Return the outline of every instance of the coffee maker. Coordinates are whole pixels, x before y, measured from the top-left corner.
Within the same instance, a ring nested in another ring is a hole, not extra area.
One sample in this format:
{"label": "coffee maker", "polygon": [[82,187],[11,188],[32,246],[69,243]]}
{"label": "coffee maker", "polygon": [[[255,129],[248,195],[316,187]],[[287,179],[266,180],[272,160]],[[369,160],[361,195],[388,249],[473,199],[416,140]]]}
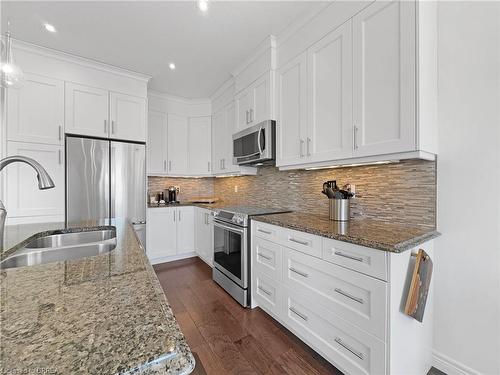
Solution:
{"label": "coffee maker", "polygon": [[167,195],[168,201],[165,203],[169,204],[172,204],[179,203],[178,198],[179,188],[174,186],[170,186],[167,190]]}

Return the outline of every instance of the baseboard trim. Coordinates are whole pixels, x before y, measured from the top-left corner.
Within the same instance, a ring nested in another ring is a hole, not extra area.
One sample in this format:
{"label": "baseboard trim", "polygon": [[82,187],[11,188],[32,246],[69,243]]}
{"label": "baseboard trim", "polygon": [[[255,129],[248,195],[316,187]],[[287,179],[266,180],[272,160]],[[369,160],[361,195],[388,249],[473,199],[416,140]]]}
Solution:
{"label": "baseboard trim", "polygon": [[197,255],[195,251],[187,253],[181,254],[165,257],[161,257],[157,258],[149,259],[151,264],[153,265],[157,264],[170,262],[178,260],[187,259],[187,258],[196,257]]}
{"label": "baseboard trim", "polygon": [[439,370],[446,373],[448,375],[482,375],[481,373],[437,351],[433,349],[433,366]]}

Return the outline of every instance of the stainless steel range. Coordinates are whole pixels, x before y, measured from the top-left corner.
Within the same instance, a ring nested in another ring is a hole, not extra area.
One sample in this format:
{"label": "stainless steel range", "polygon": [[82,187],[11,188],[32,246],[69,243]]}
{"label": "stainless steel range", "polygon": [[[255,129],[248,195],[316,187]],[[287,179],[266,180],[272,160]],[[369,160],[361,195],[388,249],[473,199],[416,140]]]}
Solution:
{"label": "stainless steel range", "polygon": [[213,279],[244,307],[250,306],[250,251],[251,247],[250,240],[250,218],[253,216],[264,215],[287,212],[287,210],[239,206],[241,207],[230,207],[214,212],[214,258]]}

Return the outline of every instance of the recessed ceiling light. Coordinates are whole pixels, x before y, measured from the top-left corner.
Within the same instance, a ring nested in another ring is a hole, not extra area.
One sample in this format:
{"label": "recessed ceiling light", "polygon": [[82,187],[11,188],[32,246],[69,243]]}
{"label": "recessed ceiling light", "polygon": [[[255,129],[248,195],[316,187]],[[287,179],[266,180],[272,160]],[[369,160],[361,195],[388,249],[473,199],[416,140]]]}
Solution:
{"label": "recessed ceiling light", "polygon": [[44,26],[47,31],[54,33],[56,32],[56,28],[52,25],[48,23],[44,23]]}
{"label": "recessed ceiling light", "polygon": [[169,66],[169,67],[171,70],[175,70],[176,67],[174,63],[170,63]]}
{"label": "recessed ceiling light", "polygon": [[203,12],[207,12],[208,10],[208,1],[206,0],[198,0],[198,6],[199,10]]}

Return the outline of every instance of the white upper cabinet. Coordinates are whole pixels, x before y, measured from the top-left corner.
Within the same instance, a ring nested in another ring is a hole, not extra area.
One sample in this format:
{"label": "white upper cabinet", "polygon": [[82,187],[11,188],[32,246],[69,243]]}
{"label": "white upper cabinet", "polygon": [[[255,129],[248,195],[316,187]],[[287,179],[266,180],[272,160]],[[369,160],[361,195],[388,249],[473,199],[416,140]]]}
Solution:
{"label": "white upper cabinet", "polygon": [[151,110],[148,111],[148,139],[146,147],[147,151],[147,173],[151,175],[163,175],[167,174],[167,115],[162,112]]}
{"label": "white upper cabinet", "polygon": [[236,115],[237,131],[246,128],[250,123],[250,111],[253,106],[252,99],[252,93],[250,89],[245,89],[235,97]]}
{"label": "white upper cabinet", "polygon": [[144,142],[146,139],[146,99],[129,95],[112,92],[110,92],[110,137],[115,139],[126,140],[130,140],[138,142]]}
{"label": "white upper cabinet", "polygon": [[190,174],[199,175],[211,175],[211,119],[208,115],[203,117],[191,117],[188,121],[188,169]]}
{"label": "white upper cabinet", "polygon": [[310,161],[317,161],[347,158],[352,156],[353,140],[352,113],[352,51],[351,22],[348,21],[309,48],[307,52],[308,84],[308,133],[306,142],[306,154]]}
{"label": "white upper cabinet", "polygon": [[55,188],[39,191],[36,173],[29,165],[22,163],[15,163],[7,167],[5,176],[7,183],[5,204],[8,211],[10,223],[34,221],[60,221],[64,219],[65,174],[64,169],[64,154],[62,145],[56,145],[15,142],[9,141],[7,147],[7,156],[20,155],[35,159],[46,169],[55,184]]}
{"label": "white upper cabinet", "polygon": [[28,73],[27,72],[25,85],[18,89],[9,89],[7,97],[7,139],[11,141],[17,141],[41,143],[58,145],[63,144],[64,130],[64,81]]}
{"label": "white upper cabinet", "polygon": [[167,137],[167,145],[168,157],[167,168],[168,174],[175,175],[188,175],[188,124],[187,117],[172,114],[168,114]]}
{"label": "white upper cabinet", "polygon": [[109,137],[109,118],[108,114],[109,108],[109,94],[107,90],[87,86],[68,82],[66,82],[65,89],[65,129],[66,133],[102,137]]}
{"label": "white upper cabinet", "polygon": [[365,156],[410,151],[416,149],[415,81],[415,3],[408,1],[381,2],[377,1],[358,14],[353,19],[353,53],[354,63],[353,110],[355,138],[354,156]]}
{"label": "white upper cabinet", "polygon": [[272,107],[272,90],[273,72],[271,71],[265,73],[248,87],[235,96],[237,131],[266,120],[272,119],[271,109]]}
{"label": "white upper cabinet", "polygon": [[224,141],[226,138],[226,114],[223,108],[212,115],[212,172],[215,174],[219,174],[223,172],[222,165],[222,160],[226,157],[228,146]]}
{"label": "white upper cabinet", "polygon": [[280,68],[277,73],[277,90],[278,94],[277,107],[277,166],[290,165],[303,163],[305,155],[305,139],[307,136],[307,130],[306,123],[307,117],[306,113],[307,109],[306,84],[306,54],[303,53]]}

